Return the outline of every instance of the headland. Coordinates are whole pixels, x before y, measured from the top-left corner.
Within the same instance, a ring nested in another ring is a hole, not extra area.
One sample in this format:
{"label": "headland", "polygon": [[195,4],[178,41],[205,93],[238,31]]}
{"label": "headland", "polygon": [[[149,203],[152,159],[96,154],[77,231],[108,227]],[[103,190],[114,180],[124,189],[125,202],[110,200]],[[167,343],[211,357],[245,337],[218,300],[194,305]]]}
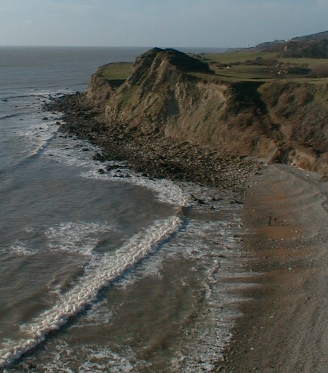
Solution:
{"label": "headland", "polygon": [[[238,203],[243,201],[244,249],[250,253],[249,272],[257,274],[253,281],[259,285],[243,291],[251,299],[240,306],[244,315],[237,324],[232,342],[227,349],[225,358],[217,363],[217,372],[300,372],[325,371],[328,333],[324,326],[327,319],[325,270],[328,213],[326,209],[328,164],[328,79],[326,56],[317,53],[318,45],[322,47],[322,39],[312,38],[287,42],[279,41],[244,50],[231,51],[215,55],[188,55],[175,50],[154,48],[139,57],[134,64],[118,63],[103,66],[93,75],[87,92],[61,97],[48,104],[46,109],[64,112],[61,131],[87,139],[102,148],[102,152],[96,155],[98,160],[115,159],[128,161],[128,165],[150,177],[165,178],[181,181],[190,181],[224,190],[232,190]],[[99,168],[100,173],[109,171]]]}

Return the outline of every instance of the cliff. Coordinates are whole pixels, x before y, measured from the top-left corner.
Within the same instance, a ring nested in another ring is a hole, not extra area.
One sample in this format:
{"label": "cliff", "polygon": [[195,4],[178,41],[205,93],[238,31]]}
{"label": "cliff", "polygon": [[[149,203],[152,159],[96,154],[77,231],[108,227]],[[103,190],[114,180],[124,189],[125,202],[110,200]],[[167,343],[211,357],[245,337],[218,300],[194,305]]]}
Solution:
{"label": "cliff", "polygon": [[103,74],[98,72],[92,79],[87,95],[89,102],[100,107],[107,126],[119,128],[135,137],[150,136],[161,136],[179,142],[187,142],[199,145],[222,154],[232,154],[262,158],[267,160],[288,163],[328,175],[328,83],[324,80],[311,80],[307,79],[258,81],[254,80],[236,81],[224,80],[210,69],[208,64],[178,51],[155,48],[138,58],[127,78],[115,86],[104,79]]}
{"label": "cliff", "polygon": [[132,65],[130,63],[123,62],[119,63],[112,63],[99,67],[96,73],[92,75],[90,82],[89,87],[86,93],[86,98],[90,101],[97,107],[102,107],[106,104],[108,100],[114,93],[117,88],[123,84],[127,76],[131,73],[132,69]]}

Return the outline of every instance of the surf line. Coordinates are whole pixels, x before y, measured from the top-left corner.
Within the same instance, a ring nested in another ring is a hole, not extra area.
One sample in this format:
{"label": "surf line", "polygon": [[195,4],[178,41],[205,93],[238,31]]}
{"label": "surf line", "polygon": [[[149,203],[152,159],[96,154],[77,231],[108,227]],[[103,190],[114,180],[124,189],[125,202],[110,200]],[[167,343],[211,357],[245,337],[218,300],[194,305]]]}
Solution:
{"label": "surf line", "polygon": [[172,216],[164,220],[159,220],[145,230],[140,232],[135,235],[112,255],[106,253],[97,264],[81,278],[77,285],[61,297],[60,301],[52,308],[44,312],[30,323],[24,326],[23,332],[27,337],[13,346],[5,346],[4,349],[0,349],[0,368],[6,368],[45,340],[49,333],[59,329],[80,312],[89,304],[95,301],[100,290],[117,278],[130,268],[136,265],[139,261],[145,257],[157,246],[166,239],[179,230],[182,225],[181,208],[177,216]]}

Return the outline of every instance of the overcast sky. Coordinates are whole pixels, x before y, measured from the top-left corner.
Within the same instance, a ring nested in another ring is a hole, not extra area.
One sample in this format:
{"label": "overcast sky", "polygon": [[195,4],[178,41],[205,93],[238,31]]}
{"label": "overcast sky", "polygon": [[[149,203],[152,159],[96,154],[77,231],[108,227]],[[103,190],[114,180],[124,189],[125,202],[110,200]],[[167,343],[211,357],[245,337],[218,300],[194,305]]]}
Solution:
{"label": "overcast sky", "polygon": [[192,46],[209,47],[242,47],[275,39],[284,39],[299,35],[328,30],[328,0],[0,0],[0,45],[30,45],[131,46],[188,47]]}

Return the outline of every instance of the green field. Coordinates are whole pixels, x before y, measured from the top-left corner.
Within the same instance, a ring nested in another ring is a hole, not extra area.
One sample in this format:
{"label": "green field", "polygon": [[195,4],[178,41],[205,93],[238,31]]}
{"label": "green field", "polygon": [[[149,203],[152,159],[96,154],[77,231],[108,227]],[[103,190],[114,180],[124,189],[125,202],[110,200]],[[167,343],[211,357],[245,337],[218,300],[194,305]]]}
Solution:
{"label": "green field", "polygon": [[252,60],[257,58],[258,57],[267,58],[265,59],[273,58],[277,55],[275,53],[267,52],[254,51],[249,49],[245,50],[215,54],[202,54],[203,58],[210,62],[230,63],[239,62],[244,62],[248,60]]}
{"label": "green field", "polygon": [[[277,52],[265,52],[254,49],[247,49],[217,54],[203,54],[199,56],[202,60],[209,63],[211,68],[216,74],[210,78],[206,78],[212,80],[218,78],[229,81],[268,81],[282,79],[301,81],[305,80],[318,81],[328,78],[328,59],[306,58],[281,58]],[[193,74],[199,77],[201,74]]]}
{"label": "green field", "polygon": [[[257,81],[261,82],[276,80],[284,80],[303,81],[305,80],[315,82],[328,79],[328,59],[304,58],[281,58],[278,53],[272,52],[262,52],[255,49],[247,49],[217,54],[207,54],[197,55],[197,57],[208,63],[215,74],[197,73],[191,73],[189,74],[204,79],[214,81],[224,80],[233,82],[244,81]],[[132,72],[133,68],[133,63],[120,62],[106,65],[99,68],[97,74],[109,81],[122,81],[128,78]]]}
{"label": "green field", "polygon": [[97,74],[107,80],[111,81],[120,80],[124,80],[128,78],[132,71],[133,64],[131,63],[121,62],[119,63],[114,63],[103,66],[98,69]]}

